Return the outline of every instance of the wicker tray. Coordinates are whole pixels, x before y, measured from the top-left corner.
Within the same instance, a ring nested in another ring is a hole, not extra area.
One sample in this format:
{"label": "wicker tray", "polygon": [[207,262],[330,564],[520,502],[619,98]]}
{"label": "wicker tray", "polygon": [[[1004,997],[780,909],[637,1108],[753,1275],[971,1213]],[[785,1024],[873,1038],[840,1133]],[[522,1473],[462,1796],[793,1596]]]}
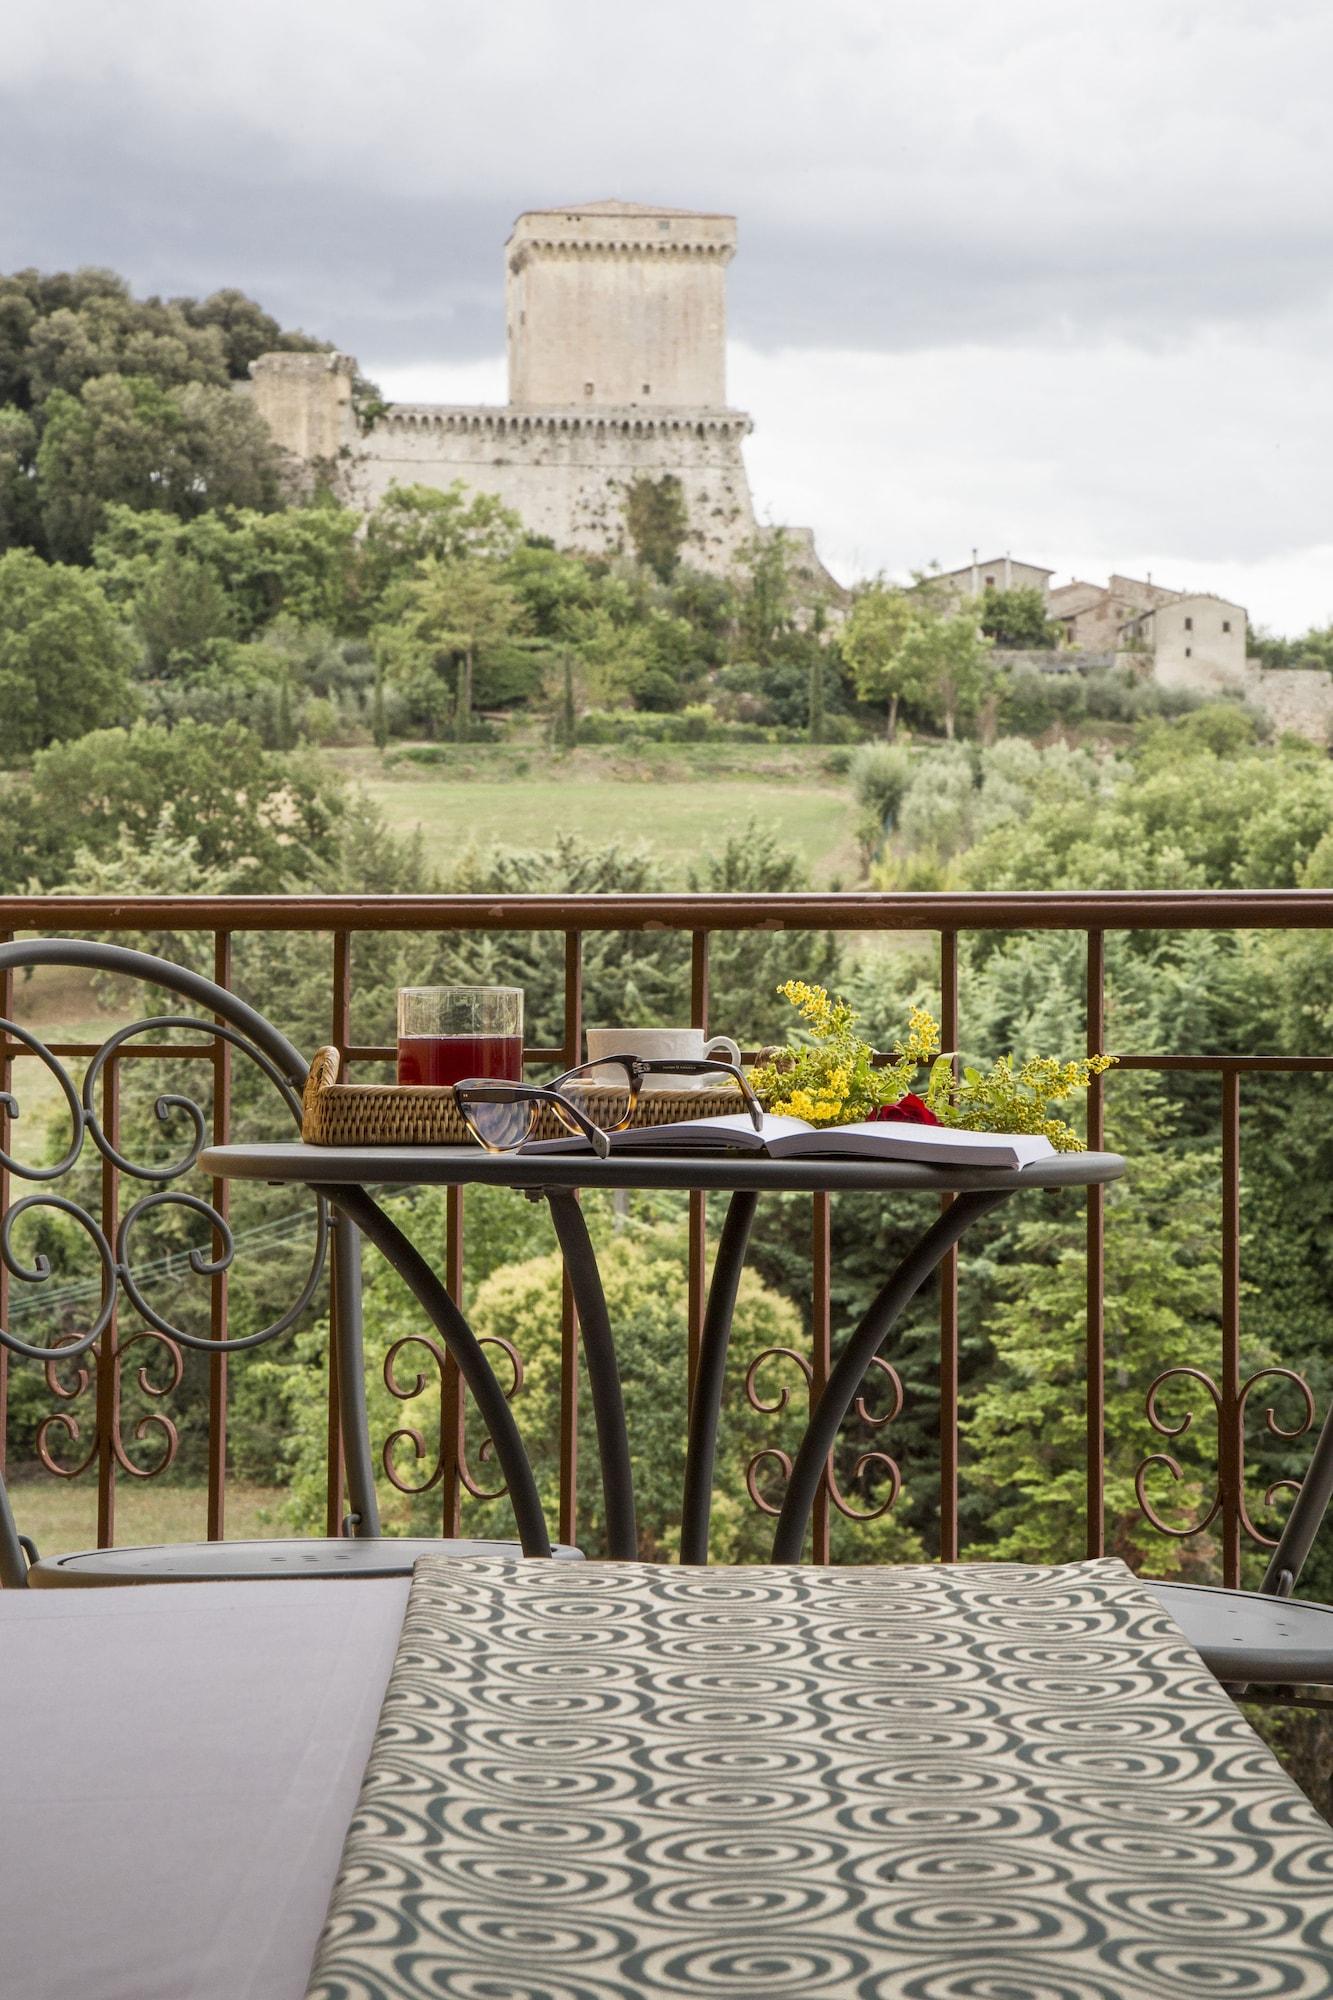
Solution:
{"label": "wicker tray", "polygon": [[[324,1046],[314,1056],[303,1096],[302,1137],[306,1143],[331,1146],[475,1144],[457,1109],[452,1088],[339,1083],[340,1059],[337,1049]],[[739,1091],[732,1085],[720,1089],[642,1092],[633,1122],[637,1126],[659,1125],[685,1118],[718,1116],[744,1108]],[[591,1087],[580,1092],[578,1101],[595,1123],[612,1125],[624,1114],[625,1092]],[[541,1106],[533,1138],[570,1137],[549,1107]]]}

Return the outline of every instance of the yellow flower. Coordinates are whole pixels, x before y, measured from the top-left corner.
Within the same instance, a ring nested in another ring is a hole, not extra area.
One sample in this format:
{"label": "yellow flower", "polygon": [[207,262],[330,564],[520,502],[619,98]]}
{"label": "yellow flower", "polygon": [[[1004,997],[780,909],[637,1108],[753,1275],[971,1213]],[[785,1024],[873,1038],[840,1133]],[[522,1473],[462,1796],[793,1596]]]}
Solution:
{"label": "yellow flower", "polygon": [[817,1035],[827,1034],[831,1026],[832,1006],[826,989],[796,979],[785,983],[777,989],[798,1011]]}
{"label": "yellow flower", "polygon": [[920,1064],[928,1061],[940,1050],[940,1027],[928,1011],[920,1008],[913,1008],[910,1015],[908,1033],[902,1053]]}

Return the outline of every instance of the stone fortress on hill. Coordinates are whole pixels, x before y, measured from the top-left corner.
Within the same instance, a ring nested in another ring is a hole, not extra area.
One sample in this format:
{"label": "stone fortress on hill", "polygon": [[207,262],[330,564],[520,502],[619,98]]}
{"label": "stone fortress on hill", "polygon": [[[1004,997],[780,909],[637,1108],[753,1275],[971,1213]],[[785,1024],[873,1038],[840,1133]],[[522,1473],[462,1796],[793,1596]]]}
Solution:
{"label": "stone fortress on hill", "polygon": [[[681,554],[694,567],[724,573],[758,531],[741,448],[752,419],[727,405],[725,379],[726,271],[736,249],[736,222],[729,216],[609,200],[519,215],[505,249],[509,401],[503,406],[393,404],[363,431],[354,402],[357,363],[347,354],[274,353],[259,357],[251,367],[253,401],[280,445],[302,465],[320,468],[342,499],[370,508],[394,482],[445,488],[455,482],[493,494],[558,546],[605,554],[627,547],[626,500],[639,481],[677,480],[688,524]],[[818,569],[810,530],[786,529],[797,548],[798,566]]]}
{"label": "stone fortress on hill", "polygon": [[[353,356],[335,353],[270,353],[253,361],[248,389],[277,442],[309,477],[319,476],[347,503],[371,509],[395,482],[492,493],[558,547],[609,555],[632,545],[626,506],[643,483],[674,482],[686,519],[681,555],[692,566],[723,575],[759,530],[741,449],[752,419],[726,403],[726,272],[737,247],[735,217],[613,200],[522,213],[505,247],[509,402],[502,406],[392,404],[367,417],[358,408],[359,369]],[[1165,682],[1207,694],[1242,694],[1274,723],[1326,742],[1333,727],[1333,679],[1302,670],[1265,670],[1247,656],[1246,610],[1217,598],[1113,574],[1106,586],[1078,581],[1052,588],[1053,571],[1006,556],[984,563],[972,562],[937,579],[961,601],[997,589],[1034,586],[1065,631],[1066,648],[1031,658],[1044,669],[1068,672],[1128,660]],[[850,599],[818,559],[810,529],[784,527],[803,594],[824,598],[836,618]]]}

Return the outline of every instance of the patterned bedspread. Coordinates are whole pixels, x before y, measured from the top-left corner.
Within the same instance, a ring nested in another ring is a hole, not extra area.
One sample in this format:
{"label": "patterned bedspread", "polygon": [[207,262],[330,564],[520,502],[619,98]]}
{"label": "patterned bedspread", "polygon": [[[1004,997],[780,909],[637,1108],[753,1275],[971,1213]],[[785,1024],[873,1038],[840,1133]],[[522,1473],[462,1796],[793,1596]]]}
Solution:
{"label": "patterned bedspread", "polygon": [[418,1564],[403,1635],[309,1988],[311,2000],[617,2000],[648,1995],[722,2000],[1327,2000],[1333,1992],[1333,1834],[1285,1775],[1145,1589],[1114,1559],[1050,1568],[981,1565],[889,1569],[685,1568],[429,1558]]}

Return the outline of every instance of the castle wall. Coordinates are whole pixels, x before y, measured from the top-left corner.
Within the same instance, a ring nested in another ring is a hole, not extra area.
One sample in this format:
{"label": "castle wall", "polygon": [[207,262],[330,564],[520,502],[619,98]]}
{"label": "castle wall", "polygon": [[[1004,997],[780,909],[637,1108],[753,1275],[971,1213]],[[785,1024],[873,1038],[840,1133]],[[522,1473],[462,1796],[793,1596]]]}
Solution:
{"label": "castle wall", "polygon": [[673,474],[680,480],[691,527],[682,555],[694,567],[721,572],[730,567],[739,546],[756,532],[741,448],[750,420],[740,413],[704,411],[651,415],[635,410],[570,410],[396,405],[353,449],[342,474],[348,499],[371,508],[395,482],[445,488],[460,479],[471,489],[492,494],[520,514],[528,531],[550,537],[557,546],[607,554],[628,546],[623,512],[625,495],[637,479]]}
{"label": "castle wall", "polygon": [[334,462],[357,435],[352,399],[356,365],[351,357],[334,353],[277,352],[260,356],[251,364],[249,389],[256,411],[266,421],[278,446],[304,465]]}
{"label": "castle wall", "polygon": [[1324,745],[1333,745],[1333,677],[1322,671],[1291,668],[1266,669],[1251,665],[1246,668],[1246,697],[1267,716],[1277,733],[1292,732]]}

